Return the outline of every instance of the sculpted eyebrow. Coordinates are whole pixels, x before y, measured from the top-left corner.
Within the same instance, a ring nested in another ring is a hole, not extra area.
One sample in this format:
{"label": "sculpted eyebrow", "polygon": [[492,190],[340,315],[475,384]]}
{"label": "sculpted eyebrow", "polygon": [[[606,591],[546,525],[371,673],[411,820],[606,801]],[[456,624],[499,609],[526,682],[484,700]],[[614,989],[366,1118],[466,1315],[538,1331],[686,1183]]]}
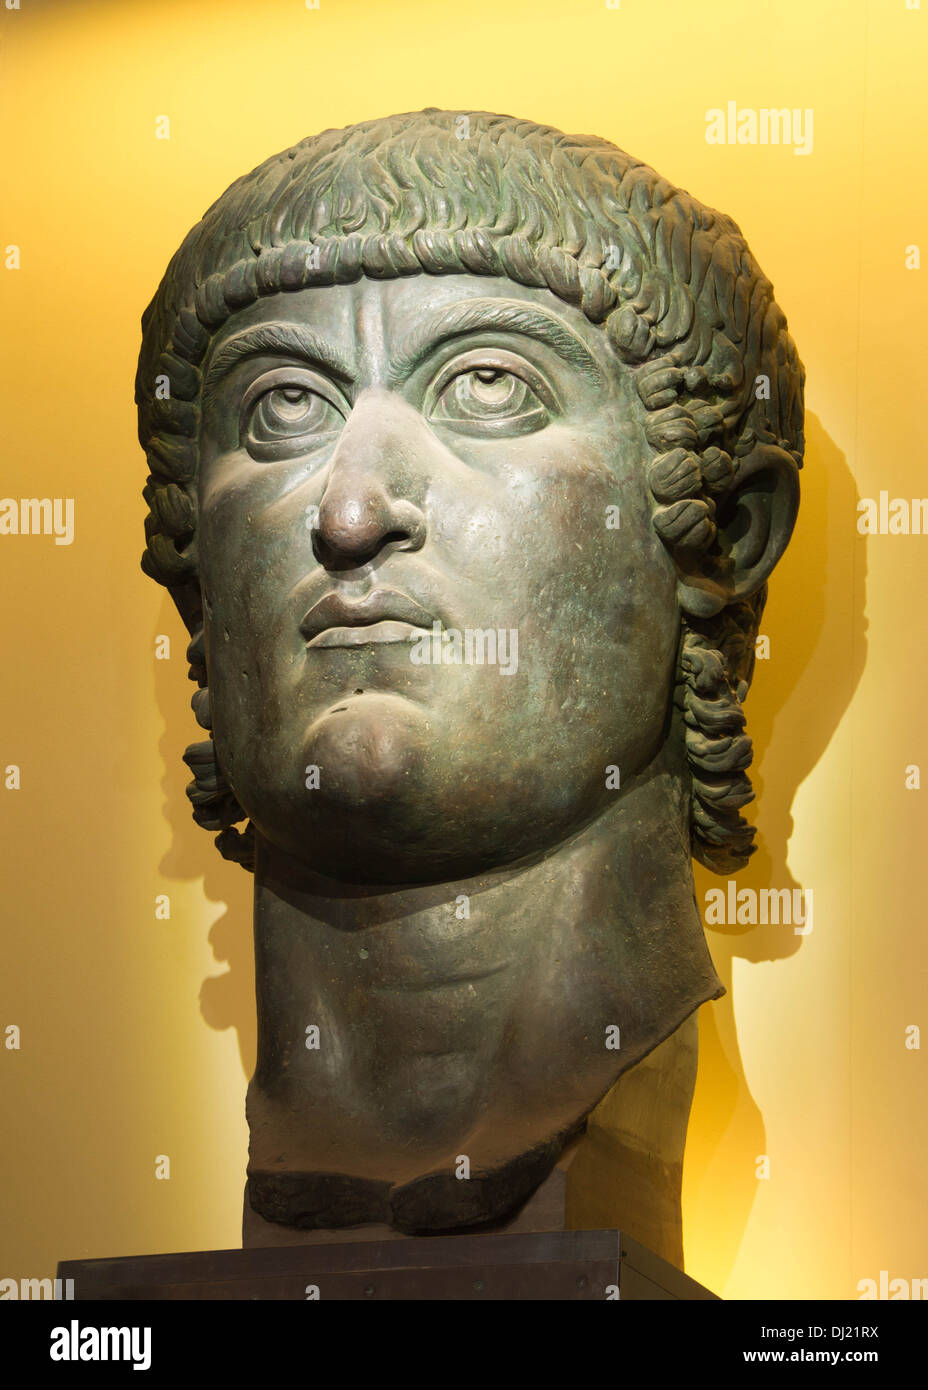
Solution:
{"label": "sculpted eyebrow", "polygon": [[605,381],[605,373],[583,341],[553,315],[535,306],[516,301],[487,298],[467,301],[431,315],[411,333],[395,359],[390,371],[390,385],[396,386],[406,379],[429,351],[452,338],[482,331],[518,333],[547,344],[565,360],[599,385]]}
{"label": "sculpted eyebrow", "polygon": [[217,351],[210,364],[204,389],[204,399],[208,401],[220,378],[227,373],[240,361],[250,356],[268,353],[301,357],[346,381],[351,381],[355,374],[353,366],[333,347],[309,328],[285,323],[269,323],[245,330],[226,341]]}

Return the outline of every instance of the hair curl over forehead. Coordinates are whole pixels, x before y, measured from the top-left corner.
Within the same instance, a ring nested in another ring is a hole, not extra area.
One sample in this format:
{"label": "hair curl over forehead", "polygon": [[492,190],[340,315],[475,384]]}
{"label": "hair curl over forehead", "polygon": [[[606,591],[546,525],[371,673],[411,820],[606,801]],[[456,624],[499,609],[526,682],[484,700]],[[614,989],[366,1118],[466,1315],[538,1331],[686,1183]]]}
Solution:
{"label": "hair curl over forehead", "polygon": [[[191,633],[191,674],[201,688],[193,703],[201,724],[209,726],[197,559],[197,489],[201,367],[215,333],[234,313],[266,295],[371,278],[461,273],[495,276],[548,290],[601,326],[619,357],[633,373],[647,417],[654,524],[666,547],[685,564],[714,548],[716,501],[736,480],[739,461],[760,445],[782,450],[800,467],[803,453],[803,370],[772,290],[732,219],[705,206],[602,138],[577,136],[502,115],[429,109],[320,133],[274,156],[231,185],[183,240],[142,320],[143,339],[136,382],[140,440],[148,458],[145,572],[170,588]],[[683,707],[691,774],[693,853],[720,872],[742,864],[752,848],[752,831],[738,811],[752,795],[746,774],[751,752],[740,707],[752,675],[754,640],[765,596],[763,588],[711,618],[683,622],[678,700]],[[228,829],[245,817],[222,778],[208,742],[189,749],[195,817],[220,834],[222,852],[246,861],[248,838]]]}

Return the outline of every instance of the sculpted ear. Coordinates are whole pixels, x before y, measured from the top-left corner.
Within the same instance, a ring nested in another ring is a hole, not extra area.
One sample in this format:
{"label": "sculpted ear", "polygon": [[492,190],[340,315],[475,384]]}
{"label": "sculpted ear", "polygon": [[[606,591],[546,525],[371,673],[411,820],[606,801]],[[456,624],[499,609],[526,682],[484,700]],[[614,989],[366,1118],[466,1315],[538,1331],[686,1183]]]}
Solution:
{"label": "sculpted ear", "polygon": [[679,573],[678,598],[684,613],[701,618],[713,616],[737,599],[749,597],[763,586],[789,542],[798,515],[799,485],[797,462],[783,449],[770,445],[759,445],[736,464],[732,479],[724,489],[715,491],[714,542],[706,550],[676,550],[675,557]]}

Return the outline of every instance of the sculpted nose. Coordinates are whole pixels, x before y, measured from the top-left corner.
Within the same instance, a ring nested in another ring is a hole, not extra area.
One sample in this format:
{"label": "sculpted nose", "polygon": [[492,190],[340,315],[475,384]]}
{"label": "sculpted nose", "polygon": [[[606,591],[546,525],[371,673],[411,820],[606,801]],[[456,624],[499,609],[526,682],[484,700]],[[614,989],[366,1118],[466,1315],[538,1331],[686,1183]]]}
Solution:
{"label": "sculpted nose", "polygon": [[382,390],[371,390],[360,395],[336,447],[312,536],[313,551],[319,563],[331,570],[350,568],[368,562],[386,547],[414,551],[424,544],[426,532],[425,515],[408,494],[423,488],[423,481],[413,462],[418,414],[410,406]]}

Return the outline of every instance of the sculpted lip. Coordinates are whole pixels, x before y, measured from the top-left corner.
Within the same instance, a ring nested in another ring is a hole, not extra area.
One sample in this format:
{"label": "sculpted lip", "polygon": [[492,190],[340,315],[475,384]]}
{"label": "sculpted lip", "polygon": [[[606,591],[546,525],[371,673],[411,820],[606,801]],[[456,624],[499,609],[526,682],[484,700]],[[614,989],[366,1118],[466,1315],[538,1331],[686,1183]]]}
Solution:
{"label": "sculpted lip", "polygon": [[462,985],[469,985],[494,977],[509,968],[510,960],[505,960],[449,975],[432,978],[387,981],[370,987],[372,993],[423,993],[428,991],[447,989]]}
{"label": "sculpted lip", "polygon": [[[360,645],[367,641],[407,641],[413,629],[431,630],[434,617],[407,595],[390,588],[381,588],[373,591],[360,600],[349,601],[338,593],[329,593],[311,607],[300,624],[300,631],[308,645]],[[377,627],[377,631],[363,631]]]}

